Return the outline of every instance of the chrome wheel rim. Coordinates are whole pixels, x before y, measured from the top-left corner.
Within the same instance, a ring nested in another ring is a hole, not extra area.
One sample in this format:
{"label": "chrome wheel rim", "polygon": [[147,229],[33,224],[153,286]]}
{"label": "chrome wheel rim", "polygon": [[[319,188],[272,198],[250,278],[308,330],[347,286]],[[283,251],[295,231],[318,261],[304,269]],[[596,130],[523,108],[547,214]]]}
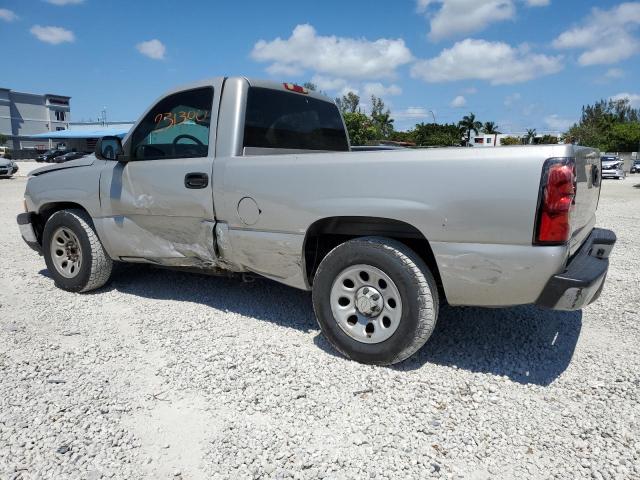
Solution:
{"label": "chrome wheel rim", "polygon": [[78,275],[82,264],[82,251],[78,237],[68,227],[59,227],[54,233],[52,237],[50,248],[51,257],[55,268],[58,273],[66,278],[73,278]]}
{"label": "chrome wheel rim", "polygon": [[371,344],[383,342],[392,336],[399,326],[402,315],[402,303],[399,291],[395,283],[385,272],[374,266],[363,264],[348,267],[341,271],[332,284],[330,300],[333,315],[340,328],[350,337],[359,342]]}

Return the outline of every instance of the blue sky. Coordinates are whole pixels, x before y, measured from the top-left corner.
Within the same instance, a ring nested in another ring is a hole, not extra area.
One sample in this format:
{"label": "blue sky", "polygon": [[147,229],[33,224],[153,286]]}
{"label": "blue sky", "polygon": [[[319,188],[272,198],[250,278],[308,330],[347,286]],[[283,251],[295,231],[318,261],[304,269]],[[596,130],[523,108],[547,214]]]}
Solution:
{"label": "blue sky", "polygon": [[290,2],[277,0],[249,2],[93,0],[0,0],[1,86],[22,91],[71,95],[73,121],[94,118],[105,105],[110,120],[133,120],[166,89],[194,80],[219,75],[246,75],[300,83],[311,79],[333,97],[348,89],[358,90],[366,107],[368,94],[374,93],[386,100],[400,130],[432,118],[431,110],[439,122],[456,122],[471,110],[482,121],[495,121],[503,132],[526,129],[562,130],[579,117],[581,105],[603,98],[625,96],[640,107],[640,2],[591,0],[431,0]]}

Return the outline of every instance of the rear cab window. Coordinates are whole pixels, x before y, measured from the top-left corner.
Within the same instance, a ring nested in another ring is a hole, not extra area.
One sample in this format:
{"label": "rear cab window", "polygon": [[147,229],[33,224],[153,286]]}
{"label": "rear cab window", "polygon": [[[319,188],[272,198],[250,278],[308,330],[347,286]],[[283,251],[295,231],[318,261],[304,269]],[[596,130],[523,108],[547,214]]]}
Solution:
{"label": "rear cab window", "polygon": [[256,153],[256,149],[300,150],[323,151],[349,151],[349,145],[340,113],[335,104],[302,94],[252,86],[248,93],[245,121],[243,146],[247,154]]}

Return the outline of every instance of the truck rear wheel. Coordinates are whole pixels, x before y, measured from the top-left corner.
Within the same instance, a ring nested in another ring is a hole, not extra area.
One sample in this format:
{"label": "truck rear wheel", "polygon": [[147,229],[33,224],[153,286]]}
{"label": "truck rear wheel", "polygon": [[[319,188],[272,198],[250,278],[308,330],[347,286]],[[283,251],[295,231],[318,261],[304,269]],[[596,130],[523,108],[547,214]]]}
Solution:
{"label": "truck rear wheel", "polygon": [[332,345],[346,357],[364,363],[383,365],[401,362],[421,348],[431,335],[436,323],[439,305],[438,291],[433,276],[423,261],[410,249],[400,242],[380,237],[364,237],[348,241],[335,248],[322,260],[314,277],[313,292],[313,303],[317,319],[323,333]]}
{"label": "truck rear wheel", "polygon": [[88,214],[82,210],[76,209],[58,211],[49,218],[45,226],[43,234],[43,253],[47,267],[57,287],[72,292],[84,292],[100,288],[110,279],[113,267],[113,261],[107,254],[93,228],[92,222]]}

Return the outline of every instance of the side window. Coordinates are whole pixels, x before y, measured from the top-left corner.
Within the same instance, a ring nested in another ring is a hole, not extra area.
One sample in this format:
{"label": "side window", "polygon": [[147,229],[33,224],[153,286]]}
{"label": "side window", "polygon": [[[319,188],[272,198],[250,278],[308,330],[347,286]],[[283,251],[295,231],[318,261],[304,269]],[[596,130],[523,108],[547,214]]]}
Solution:
{"label": "side window", "polygon": [[182,92],[166,97],[153,107],[138,126],[131,137],[131,156],[133,160],[148,160],[178,158],[204,157],[208,156],[209,136],[211,121],[211,111],[213,100],[213,88],[207,87]]}

